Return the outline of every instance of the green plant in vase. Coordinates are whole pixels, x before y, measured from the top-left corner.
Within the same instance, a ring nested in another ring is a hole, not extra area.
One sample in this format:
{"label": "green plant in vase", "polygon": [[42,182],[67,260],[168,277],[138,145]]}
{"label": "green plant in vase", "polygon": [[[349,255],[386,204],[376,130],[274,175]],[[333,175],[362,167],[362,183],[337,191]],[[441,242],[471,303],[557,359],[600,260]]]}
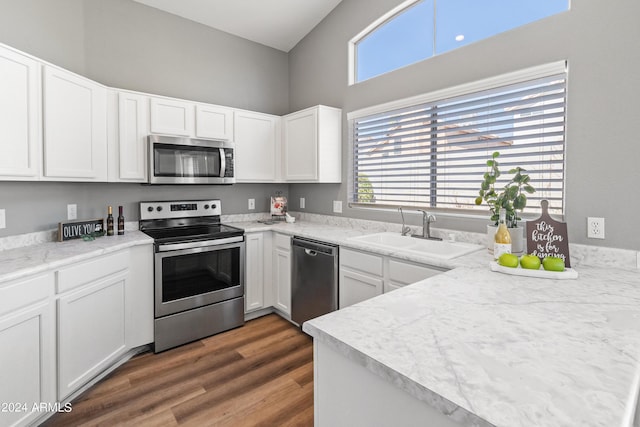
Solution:
{"label": "green plant in vase", "polygon": [[499,218],[499,213],[501,209],[506,210],[506,224],[508,228],[516,228],[521,218],[518,214],[527,206],[527,194],[533,194],[536,190],[530,183],[530,177],[522,167],[516,167],[511,169],[507,172],[513,175],[509,181],[505,184],[501,191],[496,189],[496,184],[501,173],[497,159],[501,154],[495,151],[487,162],[489,169],[483,176],[483,180],[480,186],[479,195],[475,200],[475,205],[480,205],[484,201],[489,207],[491,214],[490,220],[497,226]]}

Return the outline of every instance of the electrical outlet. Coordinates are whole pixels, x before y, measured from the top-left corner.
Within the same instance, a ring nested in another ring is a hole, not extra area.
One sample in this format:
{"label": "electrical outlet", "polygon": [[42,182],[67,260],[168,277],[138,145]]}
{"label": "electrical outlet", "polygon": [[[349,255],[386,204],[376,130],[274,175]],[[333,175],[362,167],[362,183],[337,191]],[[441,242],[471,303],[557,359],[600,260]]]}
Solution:
{"label": "electrical outlet", "polygon": [[6,228],[6,216],[5,209],[0,209],[0,229],[2,229]]}
{"label": "electrical outlet", "polygon": [[248,199],[248,209],[251,210],[255,210],[255,199],[251,198],[252,199]]}
{"label": "electrical outlet", "polygon": [[299,205],[300,209],[305,209],[305,199],[306,198],[302,197],[301,196]]}
{"label": "electrical outlet", "polygon": [[75,204],[68,204],[67,207],[67,219],[69,220],[73,220],[77,219],[77,205]]}
{"label": "electrical outlet", "polygon": [[605,219],[597,217],[587,217],[587,237],[597,239],[605,239]]}
{"label": "electrical outlet", "polygon": [[342,201],[333,201],[333,212],[336,213],[342,213]]}

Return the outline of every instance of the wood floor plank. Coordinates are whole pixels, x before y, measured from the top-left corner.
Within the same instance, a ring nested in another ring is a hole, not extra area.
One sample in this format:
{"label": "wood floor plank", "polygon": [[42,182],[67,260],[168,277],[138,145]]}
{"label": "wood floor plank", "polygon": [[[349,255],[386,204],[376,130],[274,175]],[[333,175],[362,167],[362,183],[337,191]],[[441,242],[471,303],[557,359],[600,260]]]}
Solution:
{"label": "wood floor plank", "polygon": [[73,402],[73,412],[57,414],[46,422],[44,426],[203,426],[234,425],[313,426],[313,355],[311,339],[292,324],[276,315],[268,315],[248,322],[242,327],[158,354],[148,353],[136,356]]}

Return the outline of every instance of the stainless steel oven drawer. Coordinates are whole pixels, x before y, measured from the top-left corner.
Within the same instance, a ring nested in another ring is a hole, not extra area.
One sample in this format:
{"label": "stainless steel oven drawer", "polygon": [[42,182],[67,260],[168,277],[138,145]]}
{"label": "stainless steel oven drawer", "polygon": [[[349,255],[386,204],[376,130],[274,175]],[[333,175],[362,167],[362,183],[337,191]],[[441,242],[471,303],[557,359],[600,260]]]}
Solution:
{"label": "stainless steel oven drawer", "polygon": [[171,315],[155,319],[154,336],[154,349],[156,353],[240,326],[244,325],[244,296]]}

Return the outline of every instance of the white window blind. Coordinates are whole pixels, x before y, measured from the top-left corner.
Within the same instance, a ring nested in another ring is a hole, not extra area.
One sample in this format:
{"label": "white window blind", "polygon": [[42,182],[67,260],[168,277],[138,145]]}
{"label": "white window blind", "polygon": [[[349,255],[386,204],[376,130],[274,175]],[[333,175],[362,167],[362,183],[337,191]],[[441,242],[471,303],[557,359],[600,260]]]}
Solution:
{"label": "white window blind", "polygon": [[496,150],[500,152],[499,162],[502,174],[495,187],[500,189],[511,176],[506,172],[517,166],[524,168],[531,178],[530,183],[537,191],[527,197],[529,201],[525,212],[536,212],[541,199],[549,200],[550,213],[563,214],[564,161],[566,92],[566,71],[446,98],[358,117],[352,120],[353,166],[351,201],[357,205],[378,207],[401,206],[421,208],[464,209],[487,209],[486,205],[476,206],[474,200],[478,195],[483,174],[488,170],[486,162]]}

